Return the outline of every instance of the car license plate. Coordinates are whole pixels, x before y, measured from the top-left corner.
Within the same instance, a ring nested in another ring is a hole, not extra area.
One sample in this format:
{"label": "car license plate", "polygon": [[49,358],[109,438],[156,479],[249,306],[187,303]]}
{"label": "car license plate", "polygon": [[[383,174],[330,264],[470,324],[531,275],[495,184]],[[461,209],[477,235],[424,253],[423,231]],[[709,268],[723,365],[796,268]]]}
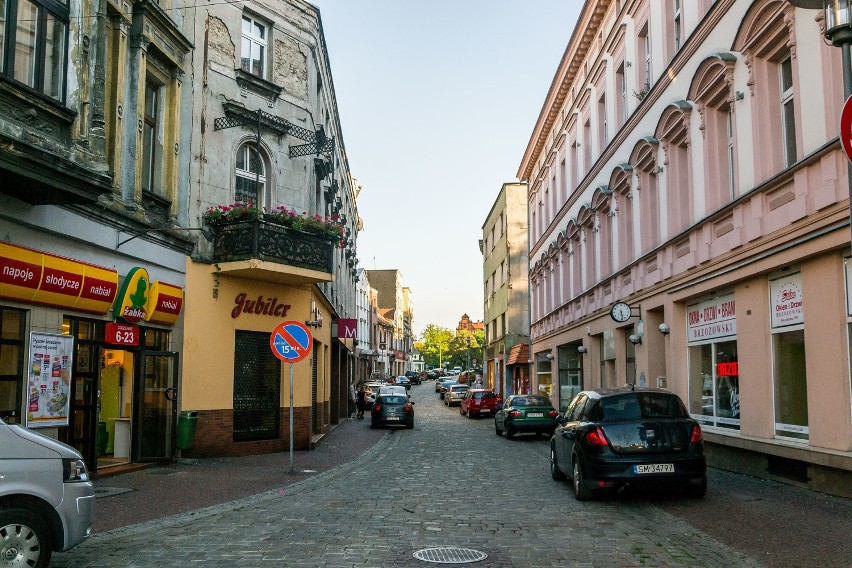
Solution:
{"label": "car license plate", "polygon": [[390,420],[394,420],[392,421],[400,420],[400,417],[390,416],[385,419]]}
{"label": "car license plate", "polygon": [[536,418],[540,418],[544,416],[544,414],[540,412],[532,412],[527,414],[528,417]]}
{"label": "car license plate", "polygon": [[480,410],[481,413],[490,413],[490,409],[489,408],[485,408]]}
{"label": "car license plate", "polygon": [[674,473],[674,468],[673,464],[650,464],[646,465],[634,465],[634,473],[638,474],[657,473]]}

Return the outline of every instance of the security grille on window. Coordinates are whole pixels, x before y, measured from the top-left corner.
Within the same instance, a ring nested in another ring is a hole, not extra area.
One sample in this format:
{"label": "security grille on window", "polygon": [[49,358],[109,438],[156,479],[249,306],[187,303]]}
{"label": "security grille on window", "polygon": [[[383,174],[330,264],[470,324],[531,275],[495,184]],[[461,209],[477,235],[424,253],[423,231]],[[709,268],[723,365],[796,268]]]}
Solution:
{"label": "security grille on window", "polygon": [[0,0],[0,71],[5,76],[58,101],[64,101],[67,42],[67,32],[69,16],[69,5],[51,0]]}
{"label": "security grille on window", "polygon": [[242,19],[241,69],[252,74],[265,79],[265,63],[267,39],[267,28],[260,22],[248,16],[244,15]]}
{"label": "security grille on window", "polygon": [[236,167],[235,198],[237,202],[252,202],[263,207],[266,184],[265,168],[263,160],[259,158],[256,149],[248,143],[241,146],[237,152]]}

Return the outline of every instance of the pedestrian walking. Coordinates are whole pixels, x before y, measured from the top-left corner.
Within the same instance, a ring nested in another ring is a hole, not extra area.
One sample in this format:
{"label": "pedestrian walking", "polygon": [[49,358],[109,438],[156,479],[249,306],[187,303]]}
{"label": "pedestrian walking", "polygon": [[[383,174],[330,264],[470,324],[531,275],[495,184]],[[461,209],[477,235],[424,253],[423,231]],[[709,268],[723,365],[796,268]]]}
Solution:
{"label": "pedestrian walking", "polygon": [[352,418],[354,413],[356,412],[357,404],[357,391],[354,384],[350,383],[350,389],[348,409],[348,418]]}
{"label": "pedestrian walking", "polygon": [[484,387],[483,380],[482,382],[482,377],[477,375],[473,388],[476,389],[483,389]]}
{"label": "pedestrian walking", "polygon": [[357,419],[363,419],[364,411],[366,410],[367,406],[366,394],[362,386],[359,386],[356,395],[357,415],[356,413]]}

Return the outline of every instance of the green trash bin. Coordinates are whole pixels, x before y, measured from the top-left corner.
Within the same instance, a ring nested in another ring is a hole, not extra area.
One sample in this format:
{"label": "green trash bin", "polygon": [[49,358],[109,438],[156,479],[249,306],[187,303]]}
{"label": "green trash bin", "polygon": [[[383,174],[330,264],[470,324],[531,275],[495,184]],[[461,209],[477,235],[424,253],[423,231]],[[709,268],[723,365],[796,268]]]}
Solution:
{"label": "green trash bin", "polygon": [[109,438],[107,426],[107,421],[99,421],[98,427],[97,438],[97,451],[99,456],[104,456],[107,452]]}
{"label": "green trash bin", "polygon": [[184,411],[179,414],[177,433],[177,448],[181,450],[186,450],[191,449],[195,432],[198,414],[198,411]]}

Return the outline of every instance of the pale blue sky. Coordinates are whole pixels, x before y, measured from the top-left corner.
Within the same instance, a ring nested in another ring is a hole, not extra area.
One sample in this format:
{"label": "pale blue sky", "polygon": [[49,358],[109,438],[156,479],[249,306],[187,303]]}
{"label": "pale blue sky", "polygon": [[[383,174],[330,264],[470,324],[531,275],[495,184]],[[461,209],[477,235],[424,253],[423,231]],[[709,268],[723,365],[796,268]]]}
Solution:
{"label": "pale blue sky", "polygon": [[454,329],[464,312],[476,321],[483,318],[483,261],[478,246],[483,224],[503,183],[513,181],[542,105],[583,3],[579,0],[313,0],[320,9],[350,169],[363,188],[357,204],[365,226],[357,238],[360,266],[369,269],[399,269],[412,292],[416,333],[430,323]]}

